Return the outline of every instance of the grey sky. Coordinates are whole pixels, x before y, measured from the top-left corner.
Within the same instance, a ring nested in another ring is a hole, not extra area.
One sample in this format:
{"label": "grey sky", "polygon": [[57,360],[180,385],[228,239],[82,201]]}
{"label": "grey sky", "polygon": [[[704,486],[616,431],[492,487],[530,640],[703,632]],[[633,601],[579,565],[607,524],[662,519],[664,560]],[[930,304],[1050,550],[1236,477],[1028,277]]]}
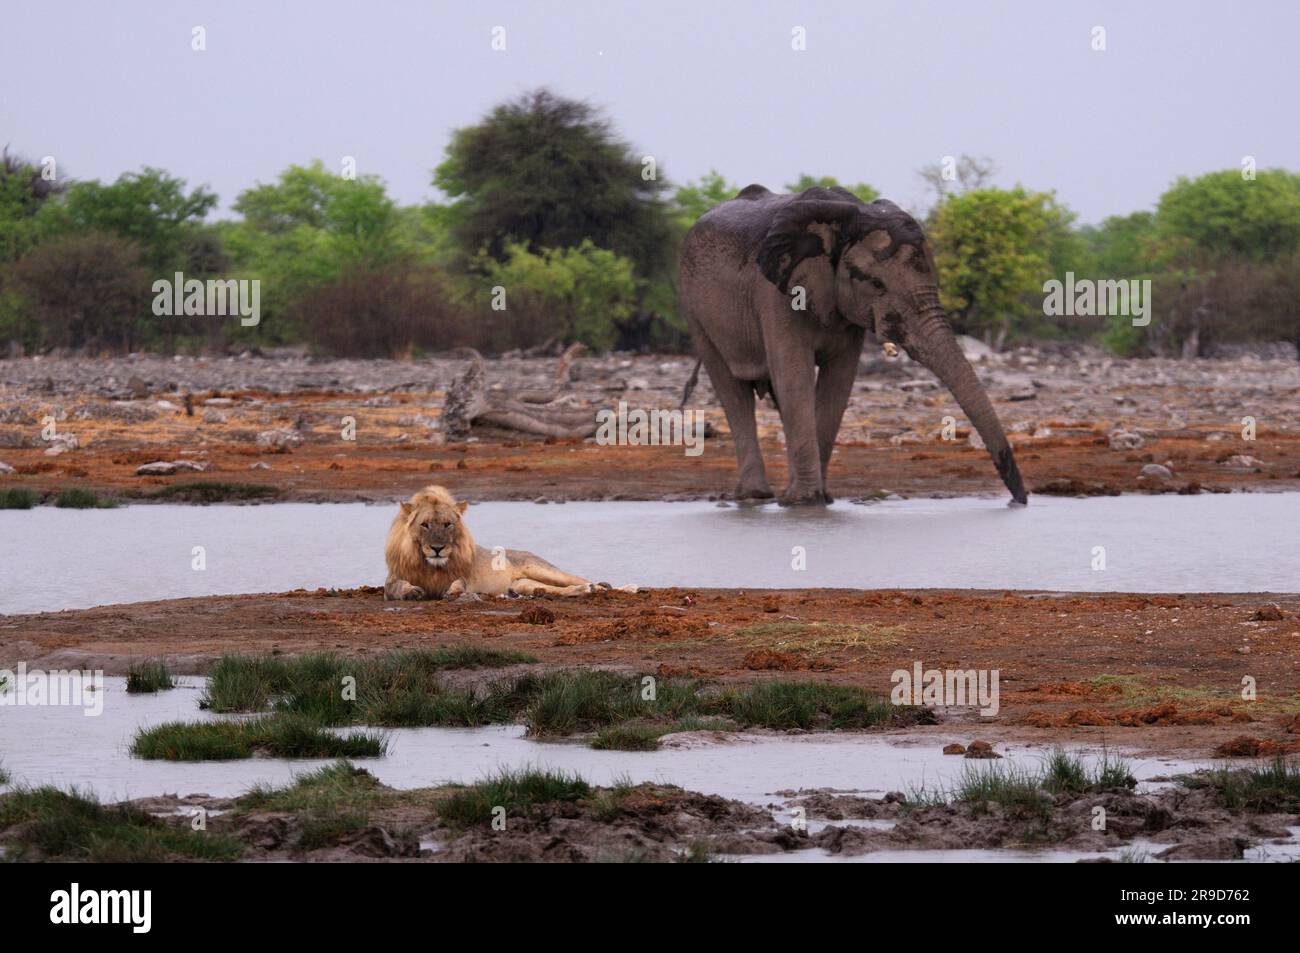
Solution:
{"label": "grey sky", "polygon": [[[430,177],[453,128],[474,122],[494,103],[538,85],[603,106],[638,152],[653,155],[673,182],[692,180],[714,167],[740,186],[756,181],[777,189],[803,171],[865,182],[912,209],[927,202],[916,168],[962,152],[992,156],[1000,168],[998,184],[1055,190],[1087,223],[1150,206],[1174,178],[1234,166],[1252,154],[1260,166],[1300,169],[1300,129],[1296,109],[1300,8],[1296,0],[1248,2],[1068,2],[944,3],[820,0],[789,2],[637,0],[446,3],[240,0],[66,0],[57,4],[8,4],[0,36],[0,142],[32,158],[54,154],[62,174],[107,180],[148,163],[215,190],[226,208],[240,190],[317,156],[334,169],[345,154],[357,157],[359,171],[380,174],[402,203],[434,197]],[[191,27],[207,28],[207,52],[191,51]],[[505,26],[508,51],[492,52],[490,30]],[[807,51],[791,51],[791,29],[807,29]],[[1107,51],[1091,50],[1091,30],[1105,27]]]}

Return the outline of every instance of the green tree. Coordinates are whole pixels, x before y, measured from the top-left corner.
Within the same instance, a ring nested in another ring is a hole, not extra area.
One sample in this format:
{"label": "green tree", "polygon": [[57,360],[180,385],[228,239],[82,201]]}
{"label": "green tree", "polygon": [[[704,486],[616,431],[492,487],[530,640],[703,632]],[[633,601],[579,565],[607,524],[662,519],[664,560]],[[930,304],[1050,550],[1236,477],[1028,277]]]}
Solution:
{"label": "green tree", "polygon": [[799,193],[810,187],[820,187],[824,188],[841,187],[846,189],[865,202],[871,202],[881,197],[879,192],[869,184],[861,182],[853,185],[843,186],[835,177],[829,176],[814,177],[803,172],[795,183],[787,183],[785,187],[788,193]]}
{"label": "green tree", "polygon": [[1043,282],[1053,275],[1053,244],[1069,224],[1068,212],[1056,203],[1053,193],[1029,192],[1020,187],[1009,190],[979,189],[950,195],[934,209],[929,234],[939,275],[942,307],[954,314],[958,328],[967,333],[995,331],[1004,338],[1016,317],[1032,313],[1035,301],[1041,307]]}
{"label": "green tree", "polygon": [[548,323],[552,334],[569,341],[581,341],[594,350],[608,349],[615,340],[617,323],[630,317],[635,309],[638,288],[632,262],[586,240],[575,248],[545,248],[533,253],[522,243],[507,243],[505,262],[483,255],[480,262],[484,273],[484,290],[499,286],[505,290],[506,313],[518,315],[513,320]]}
{"label": "green tree", "polygon": [[1157,234],[1166,244],[1166,257],[1183,263],[1237,257],[1252,261],[1270,261],[1300,249],[1300,175],[1279,169],[1260,171],[1254,180],[1244,179],[1239,171],[1232,169],[1205,174],[1195,179],[1180,178],[1160,198],[1155,219]]}
{"label": "green tree", "polygon": [[15,261],[39,242],[42,231],[37,215],[46,203],[66,190],[66,184],[46,178],[41,167],[5,150],[0,155],[0,263]]}
{"label": "green tree", "polygon": [[540,89],[494,108],[479,124],[454,131],[444,161],[436,168],[433,183],[451,199],[453,229],[462,252],[472,256],[482,249],[499,261],[506,259],[508,242],[521,242],[531,250],[576,247],[586,240],[631,260],[643,278],[666,271],[670,265],[672,222],[661,196],[667,186],[660,167],[649,178],[642,174],[647,167],[630,146],[616,137],[608,120],[591,106]]}
{"label": "green tree", "polygon": [[186,182],[159,169],[145,167],[140,173],[126,173],[110,184],[91,181],[74,183],[60,201],[44,203],[39,216],[47,222],[51,234],[77,234],[95,231],[117,235],[138,245],[143,255],[143,263],[152,273],[159,274],[186,266],[187,240],[217,202],[217,196],[201,186],[186,192]]}
{"label": "green tree", "polygon": [[722,175],[712,169],[697,182],[688,183],[678,188],[674,195],[674,202],[680,223],[687,228],[713,207],[736,196],[740,187],[728,182]]}
{"label": "green tree", "polygon": [[1154,212],[1141,211],[1125,216],[1110,216],[1096,226],[1084,226],[1078,230],[1084,246],[1082,264],[1074,269],[1076,273],[1096,278],[1135,278],[1150,272],[1154,238]]}
{"label": "green tree", "polygon": [[263,281],[262,308],[265,316],[258,333],[280,341],[295,339],[294,312],[308,290],[339,280],[343,275],[388,267],[414,254],[414,230],[388,195],[382,181],[372,175],[349,179],[332,173],[318,159],[307,166],[291,165],[273,184],[258,184],[240,194],[233,206],[243,219],[221,231],[237,266]]}

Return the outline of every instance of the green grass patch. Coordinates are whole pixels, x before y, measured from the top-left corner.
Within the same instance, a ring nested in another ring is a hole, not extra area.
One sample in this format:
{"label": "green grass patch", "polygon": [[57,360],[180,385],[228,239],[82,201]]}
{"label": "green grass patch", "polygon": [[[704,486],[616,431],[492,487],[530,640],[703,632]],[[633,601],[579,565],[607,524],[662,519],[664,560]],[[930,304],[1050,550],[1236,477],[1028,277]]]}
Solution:
{"label": "green grass patch", "polygon": [[330,758],[379,757],[385,754],[388,744],[382,736],[363,732],[337,735],[310,719],[299,716],[275,714],[250,720],[232,721],[171,722],[140,730],[132,743],[131,753],[139,758],[178,761],[227,760],[248,758],[258,754],[288,758]]}
{"label": "green grass patch", "polygon": [[1101,759],[1089,766],[1079,755],[1070,754],[1057,747],[1036,768],[1003,761],[983,761],[965,766],[962,774],[951,787],[914,787],[906,795],[906,805],[911,808],[942,806],[955,803],[967,805],[975,815],[989,813],[995,804],[1013,818],[1030,823],[1029,835],[1043,834],[1051,818],[1054,796],[1060,794],[1079,795],[1132,788],[1137,784],[1126,761],[1104,750]]}
{"label": "green grass patch", "polygon": [[256,786],[238,800],[238,811],[259,810],[293,813],[298,817],[302,827],[295,846],[306,851],[336,844],[346,835],[363,829],[369,825],[372,812],[387,799],[387,793],[370,773],[344,760],[297,777],[290,785],[279,788]]}
{"label": "green grass patch", "polygon": [[168,485],[155,491],[140,494],[140,498],[160,501],[208,504],[223,502],[275,499],[282,494],[281,489],[273,485],[253,483],[234,483],[218,481],[195,481]]}
{"label": "green grass patch", "polygon": [[244,849],[238,840],[228,836],[170,824],[132,805],[103,806],[92,797],[47,786],[13,792],[0,799],[0,830],[10,831],[6,860],[31,860],[103,862],[165,862],[179,857],[194,860],[225,861],[238,859]]}
{"label": "green grass patch", "polygon": [[1103,749],[1101,758],[1090,766],[1078,755],[1068,753],[1058,745],[1048,756],[1042,769],[1042,785],[1048,792],[1079,794],[1134,788],[1137,783],[1126,760],[1110,754],[1109,749]]}
{"label": "green grass patch", "polygon": [[464,645],[437,649],[392,653],[377,658],[355,659],[325,652],[291,657],[225,655],[209,673],[208,690],[200,706],[222,712],[254,712],[272,710],[306,716],[326,725],[367,724],[389,727],[438,726],[472,726],[512,720],[515,712],[505,706],[501,690],[496,687],[449,688],[439,674],[450,669],[498,667],[535,662],[533,655]]}
{"label": "green grass patch", "polygon": [[1263,812],[1300,812],[1300,766],[1280,756],[1267,763],[1247,768],[1219,768],[1179,777],[1182,784],[1192,788],[1211,788],[1219,801],[1225,808]]}
{"label": "green grass patch", "polygon": [[[616,740],[645,745],[651,722],[657,729],[657,736],[671,731],[745,727],[780,729],[860,729],[886,724],[917,723],[934,717],[928,709],[901,708],[859,688],[800,682],[765,682],[742,688],[718,688],[694,679],[659,679],[654,684],[654,698],[648,698],[642,678],[601,671],[571,671],[524,677],[532,681],[519,687],[533,697],[523,713],[531,734],[543,736],[598,731],[603,746]],[[629,720],[641,723],[620,731],[613,730]],[[731,725],[717,724],[719,718],[730,720]]]}
{"label": "green grass patch", "polygon": [[83,509],[104,508],[116,508],[119,504],[113,499],[99,497],[95,492],[82,488],[69,488],[61,491],[55,499],[54,506],[61,508]]}
{"label": "green grass patch", "polygon": [[778,729],[861,729],[904,720],[914,724],[934,719],[930,709],[895,706],[878,696],[856,687],[827,685],[803,682],[764,682],[742,690],[733,689],[724,693],[721,704],[710,713],[723,714],[744,725]]}
{"label": "green grass patch", "polygon": [[598,750],[651,751],[659,749],[659,737],[668,732],[662,727],[647,724],[623,723],[604,727],[599,731],[591,742],[591,748]]}
{"label": "green grass patch", "polygon": [[742,687],[720,687],[698,679],[677,678],[654,679],[600,670],[571,670],[526,674],[465,687],[450,686],[441,675],[448,669],[506,666],[536,661],[531,656],[465,645],[436,650],[399,652],[362,660],[324,652],[291,657],[229,655],[210,670],[208,690],[200,706],[219,712],[273,712],[300,716],[321,725],[373,725],[382,727],[469,726],[522,721],[534,737],[558,737],[595,733],[596,747],[623,750],[653,750],[660,735],[675,731],[732,729],[746,727],[815,730],[860,729],[883,725],[911,725],[935,720],[930,708],[893,706],[882,697],[855,687],[798,682],[768,682]]}
{"label": "green grass patch", "polygon": [[1039,820],[1044,822],[1050,818],[1052,805],[1051,794],[1045,789],[1043,775],[1030,769],[995,761],[985,761],[978,766],[966,765],[953,793],[953,800],[970,805],[975,814],[988,812],[990,805],[997,804],[1014,817],[1024,820]]}
{"label": "green grass patch", "polygon": [[37,493],[29,489],[17,487],[11,487],[0,491],[0,509],[32,509],[40,501]]}
{"label": "green grass patch", "polygon": [[140,693],[153,693],[174,688],[175,682],[164,662],[156,660],[147,660],[131,664],[127,676],[126,691],[131,694]]}
{"label": "green grass patch", "polygon": [[506,816],[528,813],[535,806],[547,803],[576,801],[590,796],[593,790],[586,781],[570,773],[531,769],[516,770],[507,768],[481,782],[455,790],[437,806],[438,815],[447,823],[461,827],[490,823],[504,809]]}

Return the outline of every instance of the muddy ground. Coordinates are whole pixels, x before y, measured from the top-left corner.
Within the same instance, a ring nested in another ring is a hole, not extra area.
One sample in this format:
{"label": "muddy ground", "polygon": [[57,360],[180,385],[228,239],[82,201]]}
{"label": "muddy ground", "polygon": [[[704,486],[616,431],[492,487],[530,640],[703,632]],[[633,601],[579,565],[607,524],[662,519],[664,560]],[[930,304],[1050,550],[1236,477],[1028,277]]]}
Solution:
{"label": "muddy ground", "polygon": [[[793,811],[774,806],[766,808],[652,783],[617,788],[592,788],[585,796],[509,810],[496,830],[490,820],[449,822],[438,814],[455,787],[394,791],[361,770],[353,781],[364,792],[349,809],[269,809],[252,798],[212,798],[205,795],[149,797],[126,804],[184,832],[196,810],[208,812],[206,832],[238,842],[244,861],[362,862],[367,861],[481,862],[654,862],[726,860],[730,857],[795,853],[817,849],[844,859],[880,851],[1046,848],[1087,853],[1129,848],[1133,859],[1178,860],[1239,860],[1247,846],[1294,844],[1289,828],[1300,818],[1281,805],[1265,810],[1227,809],[1211,788],[1176,785],[1141,795],[1125,787],[1040,796],[1023,803],[911,804],[900,791],[872,799],[828,790],[793,791],[789,806],[802,808],[807,822],[792,822]],[[41,859],[24,844],[28,833],[19,825],[0,831],[0,849],[16,849],[22,859]],[[1097,810],[1105,812],[1105,829],[1096,829]],[[860,818],[876,822],[874,826],[855,825]]]}
{"label": "muddy ground", "polygon": [[[702,456],[686,456],[681,447],[597,446],[593,440],[551,440],[482,427],[465,443],[446,443],[438,423],[446,388],[465,363],[453,357],[407,361],[311,361],[296,357],[163,358],[140,356],[105,360],[32,358],[0,362],[0,487],[22,486],[48,493],[72,486],[147,496],[173,484],[203,480],[266,485],[272,498],[327,501],[396,499],[434,480],[474,499],[704,499],[725,495],[734,485],[734,451],[706,373],[690,402],[713,427]],[[1029,349],[975,358],[1032,492],[1087,493],[1300,489],[1300,362],[1285,360],[1123,361],[1084,348],[1056,353]],[[847,500],[892,491],[904,496],[1004,494],[987,454],[969,444],[962,411],[928,372],[902,358],[887,361],[868,347],[832,463],[831,492]],[[596,411],[626,401],[631,409],[676,408],[694,362],[687,357],[615,356],[577,359],[563,403]],[[547,387],[555,370],[554,358],[512,358],[487,362],[488,388],[500,396]],[[784,486],[785,462],[778,412],[763,401],[759,425],[774,490]],[[139,476],[137,467],[159,461],[185,463],[173,476]],[[1169,475],[1140,476],[1147,463],[1168,467]],[[1255,441],[1243,440],[1243,420],[1255,418]],[[956,419],[955,439],[943,439],[945,415]],[[355,419],[355,440],[344,439],[345,418]],[[47,417],[54,419],[54,441],[43,428]]]}
{"label": "muddy ground", "polygon": [[[0,618],[0,667],[90,667],[121,675],[139,658],[162,658],[179,673],[201,673],[224,652],[293,654],[318,650],[357,654],[468,643],[529,652],[546,668],[601,667],[639,673],[700,676],[719,680],[798,679],[857,686],[888,695],[893,671],[921,662],[925,668],[999,670],[1000,709],[995,717],[980,716],[973,708],[945,709],[937,725],[908,731],[939,746],[954,741],[1117,744],[1150,755],[1255,757],[1300,750],[1300,595],[1206,594],[1175,595],[1069,594],[926,590],[656,590],[636,594],[604,593],[580,600],[539,599],[385,603],[378,588],[169,600]],[[1243,699],[1243,679],[1253,679],[1256,698]]]}

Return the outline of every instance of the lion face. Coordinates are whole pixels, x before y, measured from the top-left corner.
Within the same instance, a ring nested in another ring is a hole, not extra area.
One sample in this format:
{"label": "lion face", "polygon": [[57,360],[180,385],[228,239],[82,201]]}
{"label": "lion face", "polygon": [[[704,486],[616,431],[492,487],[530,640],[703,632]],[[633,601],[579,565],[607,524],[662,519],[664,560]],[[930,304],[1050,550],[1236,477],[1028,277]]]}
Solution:
{"label": "lion face", "polygon": [[407,524],[409,534],[418,547],[422,557],[429,566],[440,568],[447,565],[462,531],[461,516],[468,504],[464,502],[453,504],[437,501],[429,501],[411,509]]}

